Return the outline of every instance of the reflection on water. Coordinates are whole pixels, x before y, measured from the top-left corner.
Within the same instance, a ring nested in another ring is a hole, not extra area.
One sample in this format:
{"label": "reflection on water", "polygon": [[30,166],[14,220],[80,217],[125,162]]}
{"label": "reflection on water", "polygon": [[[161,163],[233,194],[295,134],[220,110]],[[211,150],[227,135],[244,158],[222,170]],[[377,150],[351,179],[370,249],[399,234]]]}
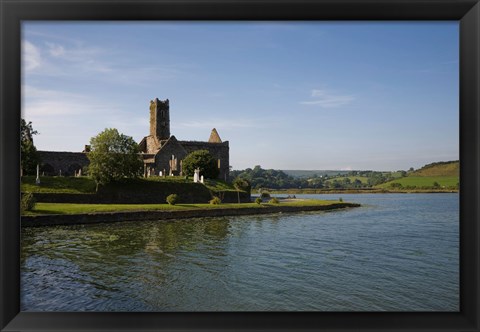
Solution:
{"label": "reflection on water", "polygon": [[362,203],[363,207],[344,211],[196,219],[154,222],[143,221],[107,224],[26,228],[22,230],[21,275],[22,292],[21,299],[22,310],[73,311],[214,311],[250,310],[389,311],[455,311],[459,310],[458,247],[458,194],[426,194],[342,195],[343,200]]}

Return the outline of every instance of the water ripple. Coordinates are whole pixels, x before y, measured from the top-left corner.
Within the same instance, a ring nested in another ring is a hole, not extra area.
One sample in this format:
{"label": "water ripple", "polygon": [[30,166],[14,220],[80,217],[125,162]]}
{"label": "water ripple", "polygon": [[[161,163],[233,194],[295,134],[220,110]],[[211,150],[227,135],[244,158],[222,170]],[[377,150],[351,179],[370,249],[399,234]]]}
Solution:
{"label": "water ripple", "polygon": [[[266,310],[315,311],[459,311],[458,240],[459,221],[458,194],[396,194],[378,195],[342,195],[344,200],[362,203],[361,208],[344,211],[196,219],[188,221],[152,222],[135,222],[84,226],[28,228],[22,230],[21,275],[21,309],[25,311],[258,311]],[[339,199],[336,194],[325,198]]]}

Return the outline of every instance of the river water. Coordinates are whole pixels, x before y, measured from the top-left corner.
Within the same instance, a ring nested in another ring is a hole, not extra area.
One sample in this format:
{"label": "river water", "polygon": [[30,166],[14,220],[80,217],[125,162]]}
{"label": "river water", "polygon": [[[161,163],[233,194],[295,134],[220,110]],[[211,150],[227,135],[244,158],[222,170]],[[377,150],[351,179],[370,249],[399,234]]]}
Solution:
{"label": "river water", "polygon": [[360,203],[363,207],[339,211],[196,219],[154,222],[144,221],[107,224],[26,228],[22,229],[21,274],[21,311],[459,311],[459,194],[335,194],[330,195],[296,195],[300,197],[335,199]]}

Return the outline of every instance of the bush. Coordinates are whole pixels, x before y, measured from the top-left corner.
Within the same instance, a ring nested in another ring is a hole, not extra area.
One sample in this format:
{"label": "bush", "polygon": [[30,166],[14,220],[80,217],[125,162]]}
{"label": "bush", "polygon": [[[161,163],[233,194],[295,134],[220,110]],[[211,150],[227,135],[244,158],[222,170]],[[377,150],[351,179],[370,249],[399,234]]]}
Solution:
{"label": "bush", "polygon": [[178,195],[176,194],[169,194],[171,195],[167,196],[166,201],[169,205],[175,205],[178,201]]}
{"label": "bush", "polygon": [[340,197],[339,200],[339,202],[343,202],[343,198]]}
{"label": "bush", "polygon": [[274,204],[279,204],[279,200],[275,197],[273,197],[269,202],[269,203]]}
{"label": "bush", "polygon": [[255,200],[255,203],[260,204],[262,203],[262,199],[259,197],[258,196]]}
{"label": "bush", "polygon": [[221,204],[221,199],[218,197],[214,196],[209,202],[210,204],[217,205]]}
{"label": "bush", "polygon": [[35,207],[36,202],[33,194],[31,193],[26,193],[22,196],[21,203],[21,211],[32,211]]}
{"label": "bush", "polygon": [[260,197],[263,198],[270,198],[271,197],[269,193],[267,192],[262,192]]}

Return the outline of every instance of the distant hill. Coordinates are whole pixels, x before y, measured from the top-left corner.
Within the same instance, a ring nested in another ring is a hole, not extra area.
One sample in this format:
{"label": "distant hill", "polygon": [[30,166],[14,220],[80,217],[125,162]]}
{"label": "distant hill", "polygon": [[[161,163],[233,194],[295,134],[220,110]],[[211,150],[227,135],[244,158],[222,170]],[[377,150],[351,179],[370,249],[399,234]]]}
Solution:
{"label": "distant hill", "polygon": [[323,175],[327,175],[330,177],[338,175],[338,174],[343,175],[350,173],[352,171],[336,170],[281,170],[286,174],[296,178],[310,178],[315,176],[316,175],[320,176]]}
{"label": "distant hill", "polygon": [[408,173],[406,177],[398,178],[394,180],[377,185],[376,187],[390,190],[395,189],[458,189],[459,185],[459,161],[448,161],[446,162],[439,162],[428,164],[419,169],[412,172]]}
{"label": "distant hill", "polygon": [[459,176],[459,160],[456,161],[438,162],[425,165],[421,168],[410,173],[408,176],[430,177],[447,176]]}
{"label": "distant hill", "polygon": [[419,169],[388,171],[356,170],[285,170],[263,169],[258,165],[253,168],[248,168],[244,170],[234,170],[230,172],[232,179],[239,177],[250,181],[252,189],[300,189],[331,190],[366,189],[370,190],[377,188],[389,190],[408,190],[417,189],[421,190],[430,189],[438,191],[445,190],[458,190],[459,184],[459,161],[436,162],[426,165]]}

